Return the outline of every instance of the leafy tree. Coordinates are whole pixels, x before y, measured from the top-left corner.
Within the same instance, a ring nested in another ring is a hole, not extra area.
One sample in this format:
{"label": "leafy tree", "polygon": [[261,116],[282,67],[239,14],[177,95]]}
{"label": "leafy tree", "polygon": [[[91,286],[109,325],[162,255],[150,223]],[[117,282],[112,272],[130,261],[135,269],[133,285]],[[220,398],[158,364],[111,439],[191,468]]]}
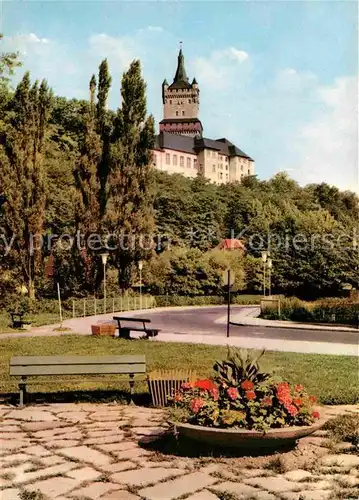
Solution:
{"label": "leafy tree", "polygon": [[17,87],[14,95],[9,104],[8,109],[11,117],[1,135],[0,172],[0,183],[7,199],[4,210],[4,217],[5,231],[8,237],[16,237],[12,248],[23,280],[27,288],[30,300],[35,298],[36,281],[41,270],[42,252],[39,241],[43,235],[44,229],[46,198],[46,177],[43,165],[45,141],[48,125],[48,120],[51,107],[52,94],[44,80],[40,85],[36,82],[31,86],[29,73],[25,73],[24,77]]}

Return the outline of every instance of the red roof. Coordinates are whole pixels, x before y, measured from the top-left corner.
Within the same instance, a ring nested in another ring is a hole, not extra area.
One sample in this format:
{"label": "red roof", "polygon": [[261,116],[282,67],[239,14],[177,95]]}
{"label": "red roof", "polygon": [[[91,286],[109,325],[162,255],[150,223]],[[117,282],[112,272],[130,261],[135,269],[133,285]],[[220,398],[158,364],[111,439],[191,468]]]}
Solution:
{"label": "red roof", "polygon": [[244,251],[246,249],[244,244],[241,240],[235,239],[224,239],[217,247],[218,249],[225,250],[242,250]]}

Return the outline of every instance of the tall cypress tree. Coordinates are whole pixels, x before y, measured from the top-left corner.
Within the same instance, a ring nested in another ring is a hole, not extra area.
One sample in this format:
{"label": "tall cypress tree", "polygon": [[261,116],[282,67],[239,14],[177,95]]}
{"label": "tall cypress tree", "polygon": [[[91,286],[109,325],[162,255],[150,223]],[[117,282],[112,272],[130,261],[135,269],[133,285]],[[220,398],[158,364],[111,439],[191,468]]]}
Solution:
{"label": "tall cypress tree", "polygon": [[36,281],[41,273],[42,255],[42,249],[40,243],[44,230],[46,195],[46,176],[44,171],[43,162],[45,150],[45,143],[52,98],[52,93],[44,80],[39,87],[37,80],[31,87],[30,74],[26,72],[8,105],[8,113],[9,119],[1,133],[0,176],[0,184],[7,199],[4,209],[4,229],[9,241],[14,235],[14,240],[12,248],[12,256],[18,264],[23,283],[27,288],[30,299],[35,299]]}
{"label": "tall cypress tree", "polygon": [[141,75],[140,61],[132,62],[128,71],[123,74],[121,90],[122,104],[117,113],[113,136],[111,171],[109,178],[109,191],[111,203],[111,208],[108,212],[108,228],[114,236],[116,249],[112,255],[113,262],[119,271],[119,285],[121,289],[129,287],[131,278],[131,273],[134,263],[145,256],[146,252],[143,247],[144,238],[149,239],[154,229],[153,205],[150,194],[152,174],[151,176],[152,151],[154,144],[154,121],[152,116],[146,116],[146,85]]}
{"label": "tall cypress tree", "polygon": [[[111,78],[108,68],[107,59],[100,64],[99,71],[98,86],[94,74],[89,83],[90,100],[87,115],[85,121],[85,132],[79,160],[74,172],[77,191],[76,212],[76,225],[79,232],[84,235],[86,242],[90,234],[101,234],[103,219],[105,214],[108,194],[107,183],[110,160],[110,138],[112,127],[111,116],[107,109],[107,103],[111,82]],[[73,250],[73,260],[76,274],[84,278],[83,287],[92,292],[99,282],[98,270],[102,269],[96,261],[96,253],[89,248],[81,250],[74,245]]]}

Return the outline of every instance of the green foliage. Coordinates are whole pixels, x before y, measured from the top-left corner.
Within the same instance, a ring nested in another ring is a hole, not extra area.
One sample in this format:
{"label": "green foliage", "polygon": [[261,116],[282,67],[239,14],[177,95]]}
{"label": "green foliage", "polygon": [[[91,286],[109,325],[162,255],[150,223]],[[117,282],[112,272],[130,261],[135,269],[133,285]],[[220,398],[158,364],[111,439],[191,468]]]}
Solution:
{"label": "green foliage", "polygon": [[285,298],[281,300],[280,316],[277,310],[267,308],[262,313],[262,317],[268,319],[278,319],[302,322],[345,324],[357,325],[359,316],[359,303],[350,299],[340,298],[333,298],[321,299],[314,302],[306,302],[296,298]]}
{"label": "green foliage", "polygon": [[30,298],[34,299],[36,283],[40,273],[43,255],[39,243],[44,231],[46,198],[46,175],[44,169],[44,158],[49,117],[52,100],[52,93],[49,89],[46,82],[42,81],[40,85],[36,82],[31,86],[29,73],[25,73],[24,77],[17,87],[14,95],[8,104],[9,119],[0,137],[0,156],[1,160],[0,179],[0,184],[7,199],[4,209],[4,231],[9,241],[14,236],[14,243],[11,249],[13,259],[20,275],[22,283],[26,285]]}
{"label": "green foliage", "polygon": [[244,349],[239,349],[229,346],[226,360],[216,362],[213,368],[215,373],[215,379],[217,383],[221,385],[225,384],[230,387],[238,387],[243,380],[249,380],[255,383],[263,382],[269,378],[271,374],[267,373],[261,372],[258,362],[263,355],[265,351],[260,352],[259,355],[253,354],[249,351]]}

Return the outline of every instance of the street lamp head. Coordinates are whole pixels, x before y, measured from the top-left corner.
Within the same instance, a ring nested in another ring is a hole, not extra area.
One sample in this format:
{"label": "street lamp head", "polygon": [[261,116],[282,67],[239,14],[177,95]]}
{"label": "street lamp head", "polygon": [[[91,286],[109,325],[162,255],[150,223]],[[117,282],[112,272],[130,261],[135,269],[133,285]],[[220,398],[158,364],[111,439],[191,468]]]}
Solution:
{"label": "street lamp head", "polygon": [[138,267],[141,272],[143,268],[143,261],[141,260],[139,261],[138,262]]}
{"label": "street lamp head", "polygon": [[268,253],[266,251],[262,251],[261,253],[261,257],[264,264],[267,260]]}
{"label": "street lamp head", "polygon": [[106,265],[109,254],[106,252],[101,254],[99,255],[101,255],[102,263],[105,266]]}
{"label": "street lamp head", "polygon": [[267,265],[269,269],[272,269],[273,265],[272,259],[270,257],[267,262]]}

